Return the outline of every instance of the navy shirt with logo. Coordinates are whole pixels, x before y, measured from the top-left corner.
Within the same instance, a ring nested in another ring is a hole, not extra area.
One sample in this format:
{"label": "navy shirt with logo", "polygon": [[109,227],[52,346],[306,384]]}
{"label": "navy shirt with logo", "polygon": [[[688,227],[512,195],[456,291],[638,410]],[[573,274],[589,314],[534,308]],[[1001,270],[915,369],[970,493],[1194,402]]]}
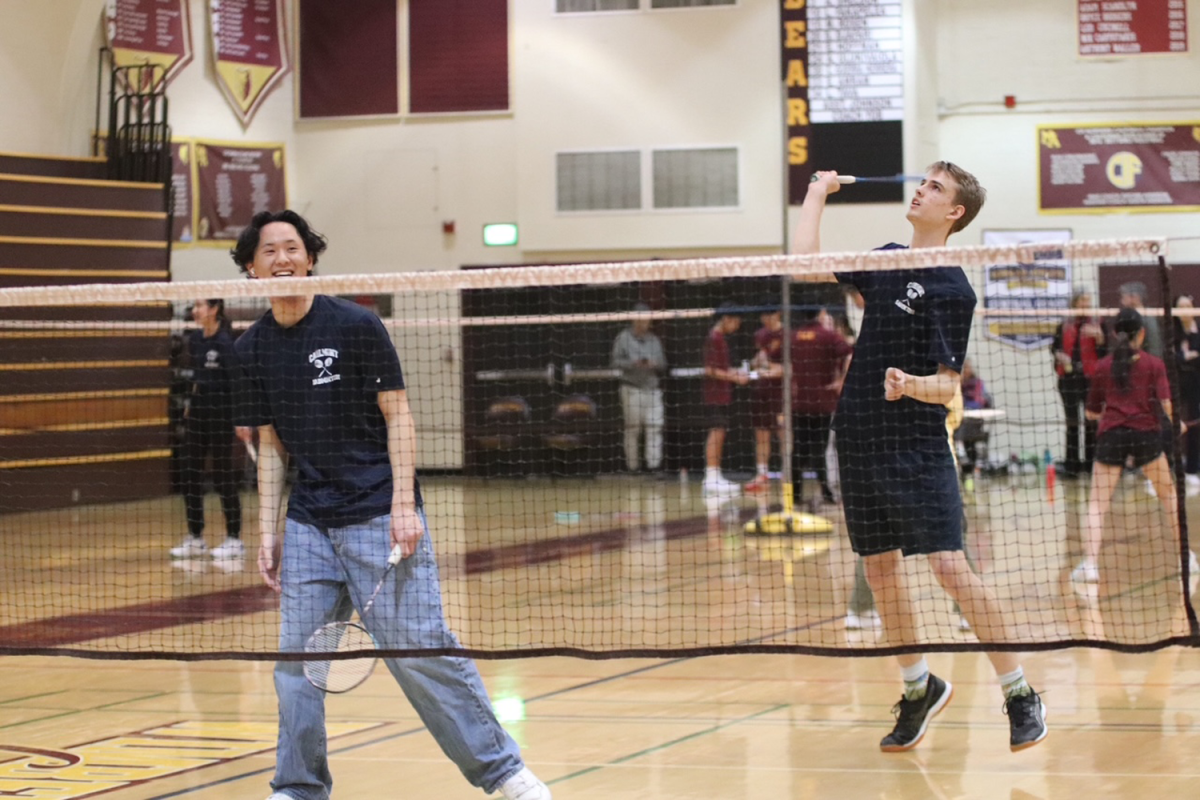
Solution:
{"label": "navy shirt with logo", "polygon": [[237,379],[237,359],[232,336],[224,329],[219,329],[212,337],[205,337],[202,331],[193,331],[187,340],[193,387],[190,398],[189,417],[219,420],[229,420],[232,425],[234,396]]}
{"label": "navy shirt with logo", "polygon": [[[977,298],[961,267],[843,273],[835,274],[839,282],[855,286],[866,301],[861,327],[833,422],[839,442],[851,442],[867,451],[918,450],[946,449],[945,407],[906,397],[896,401],[887,401],[884,386],[886,371],[891,366],[918,377],[936,374],[941,364],[961,373]],[[903,249],[903,245],[891,244],[879,249]]]}
{"label": "navy shirt with logo", "polygon": [[[392,497],[392,475],[388,453],[386,424],[377,402],[378,392],[405,389],[400,362],[386,329],[375,314],[349,301],[317,295],[307,316],[291,327],[281,327],[269,311],[235,343],[244,376],[244,392],[239,408],[239,425],[272,425],[299,473],[289,499],[288,518],[320,527],[340,527],[360,523],[390,513]],[[420,504],[420,492],[414,479],[414,492]]]}

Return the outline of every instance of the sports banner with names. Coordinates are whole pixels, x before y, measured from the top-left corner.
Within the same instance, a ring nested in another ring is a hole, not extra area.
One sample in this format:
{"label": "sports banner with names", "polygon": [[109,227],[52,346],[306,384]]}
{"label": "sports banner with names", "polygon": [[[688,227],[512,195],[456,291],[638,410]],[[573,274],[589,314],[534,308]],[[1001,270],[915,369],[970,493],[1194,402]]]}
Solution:
{"label": "sports banner with names", "polygon": [[[163,68],[167,84],[193,59],[189,4],[188,0],[107,0],[105,18],[106,37],[115,66],[157,65]],[[136,88],[143,91],[154,88],[148,85]],[[145,79],[150,80],[148,70]]]}
{"label": "sports banner with names", "polygon": [[1189,122],[1063,126],[1046,125],[1038,127],[1039,159],[1039,208],[1042,213],[1110,213],[1118,211],[1200,211],[1200,121]]}
{"label": "sports banner with names", "polygon": [[277,210],[287,207],[284,148],[283,143],[229,143],[196,139],[193,148],[196,226],[195,239],[197,243],[218,242],[223,245],[235,239],[256,213],[268,210]]}
{"label": "sports banner with names", "polygon": [[1187,28],[1187,0],[1077,0],[1078,38],[1078,52],[1081,57],[1107,57],[1170,53],[1186,53],[1188,49]]}
{"label": "sports banner with names", "polygon": [[193,171],[193,160],[194,142],[189,139],[173,139],[171,144],[172,158],[172,187],[173,219],[172,240],[177,243],[188,244],[193,243],[195,236],[195,215]]}
{"label": "sports banner with names", "polygon": [[266,97],[290,70],[285,31],[286,14],[283,0],[209,0],[210,25],[215,72],[222,91],[244,127],[248,125]]}
{"label": "sports banner with names", "polygon": [[[1055,245],[1071,241],[1071,230],[984,230],[983,241],[984,246],[1000,246],[1034,244],[1046,246],[1035,251],[1033,262],[986,266],[984,279],[984,307],[989,310],[1043,311],[1049,309],[1069,309],[1072,290],[1071,263]],[[1051,342],[1060,317],[1022,315],[1010,317],[988,316],[986,335],[1022,350],[1032,350],[1047,346]]]}

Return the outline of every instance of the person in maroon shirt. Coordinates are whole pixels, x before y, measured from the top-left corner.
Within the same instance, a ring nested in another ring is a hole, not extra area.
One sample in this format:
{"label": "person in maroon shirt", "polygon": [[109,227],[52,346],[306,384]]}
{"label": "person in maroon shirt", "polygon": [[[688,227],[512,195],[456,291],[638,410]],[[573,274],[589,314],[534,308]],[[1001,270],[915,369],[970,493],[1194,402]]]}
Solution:
{"label": "person in maroon shirt", "polygon": [[748,494],[761,494],[769,488],[768,470],[771,452],[772,436],[779,433],[783,403],[782,382],[783,330],[780,309],[769,306],[761,315],[762,326],[755,334],[755,354],[752,365],[759,375],[755,382],[751,402],[751,422],[755,433],[756,477],[742,488]]}
{"label": "person in maroon shirt", "polygon": [[732,305],[724,303],[716,310],[717,320],[707,336],[703,350],[704,366],[703,399],[708,430],[706,445],[706,469],[704,485],[704,494],[714,496],[730,496],[740,493],[741,486],[724,479],[721,473],[721,462],[726,429],[729,425],[729,409],[732,402],[734,385],[745,385],[748,381],[747,372],[731,368],[729,347],[726,338],[740,328],[741,320]]}
{"label": "person in maroon shirt", "polygon": [[1142,468],[1154,488],[1169,521],[1177,554],[1180,533],[1174,484],[1168,460],[1163,451],[1162,416],[1172,417],[1171,393],[1163,360],[1141,349],[1146,335],[1141,314],[1133,308],[1124,308],[1118,315],[1114,324],[1115,344],[1113,353],[1098,362],[1093,374],[1086,405],[1087,418],[1099,421],[1094,466],[1083,546],[1084,558],[1072,573],[1072,580],[1093,583],[1099,581],[1098,560],[1104,519],[1123,469],[1127,466]]}
{"label": "person in maroon shirt", "polygon": [[807,322],[793,333],[791,348],[792,375],[793,481],[798,488],[797,499],[803,499],[803,475],[806,470],[815,472],[819,481],[821,498],[831,505],[835,500],[828,482],[826,459],[832,416],[836,408],[842,383],[853,349],[844,336],[833,330],[832,320],[824,307],[807,313]]}

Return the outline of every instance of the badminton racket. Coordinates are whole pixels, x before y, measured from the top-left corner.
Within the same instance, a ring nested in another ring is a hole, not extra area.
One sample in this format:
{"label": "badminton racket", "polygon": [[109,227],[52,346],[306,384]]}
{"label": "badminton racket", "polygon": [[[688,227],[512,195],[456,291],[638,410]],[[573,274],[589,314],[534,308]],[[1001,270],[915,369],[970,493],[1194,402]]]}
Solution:
{"label": "badminton racket", "polygon": [[[385,571],[360,616],[358,622],[336,621],[321,626],[310,636],[305,645],[305,652],[312,655],[324,655],[378,649],[376,641],[363,624],[386,580],[394,567],[402,558],[402,547],[398,543],[390,553]],[[303,666],[306,678],[315,687],[327,693],[341,693],[349,691],[363,683],[373,671],[378,659],[373,654],[356,658],[340,659],[306,659]]]}
{"label": "badminton racket", "polygon": [[[909,175],[898,174],[891,176],[880,176],[870,177],[846,175],[837,175],[838,184],[847,185],[858,183],[891,183],[920,182],[924,180],[924,176]],[[810,182],[815,182],[821,178],[815,173],[810,180]]]}

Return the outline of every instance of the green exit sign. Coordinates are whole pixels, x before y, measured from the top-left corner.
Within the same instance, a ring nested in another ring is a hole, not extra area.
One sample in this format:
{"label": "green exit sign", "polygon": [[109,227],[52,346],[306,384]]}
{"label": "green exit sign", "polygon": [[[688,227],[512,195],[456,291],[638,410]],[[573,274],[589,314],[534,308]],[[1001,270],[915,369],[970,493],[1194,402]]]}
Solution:
{"label": "green exit sign", "polygon": [[515,246],[518,242],[518,226],[514,223],[495,223],[483,225],[483,241],[486,246]]}

